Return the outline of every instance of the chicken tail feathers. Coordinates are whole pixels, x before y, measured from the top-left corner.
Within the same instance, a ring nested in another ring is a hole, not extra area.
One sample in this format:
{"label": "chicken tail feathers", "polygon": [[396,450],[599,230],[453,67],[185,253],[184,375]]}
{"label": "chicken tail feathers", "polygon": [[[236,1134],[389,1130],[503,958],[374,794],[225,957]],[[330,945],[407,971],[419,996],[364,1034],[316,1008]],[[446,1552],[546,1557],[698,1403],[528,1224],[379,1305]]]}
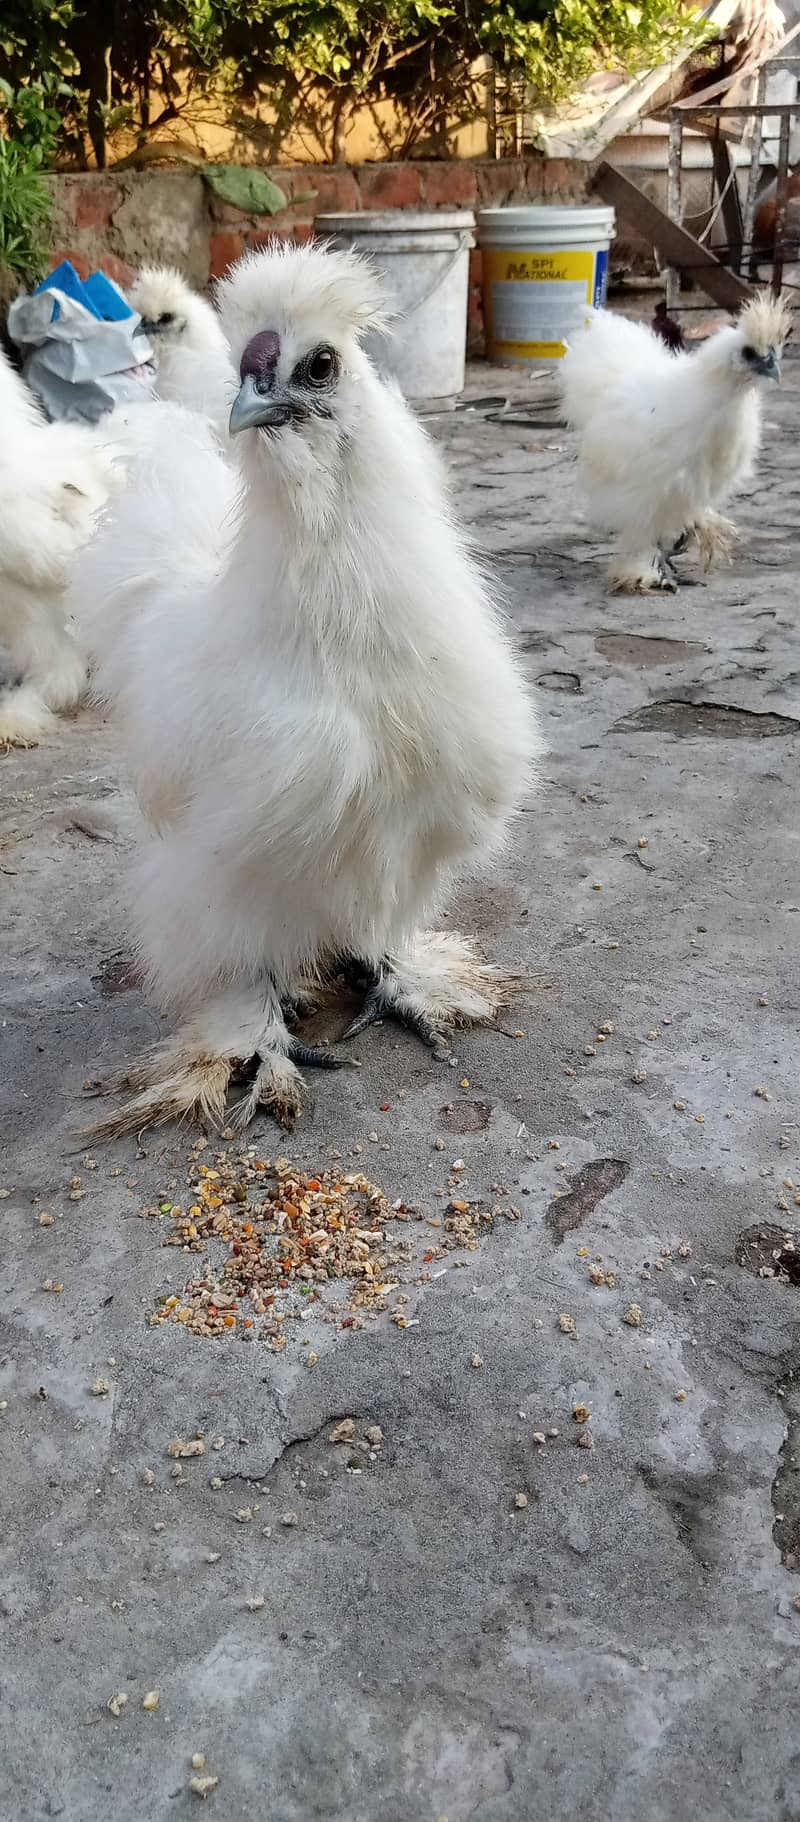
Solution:
{"label": "chicken tail feathers", "polygon": [[585,328],[577,332],[570,343],[562,364],[560,378],[565,413],[570,424],[576,429],[583,429],[604,405],[604,401],[617,384],[627,381],[639,374],[644,375],[674,366],[675,354],[644,324],[606,310],[595,310],[590,313]]}

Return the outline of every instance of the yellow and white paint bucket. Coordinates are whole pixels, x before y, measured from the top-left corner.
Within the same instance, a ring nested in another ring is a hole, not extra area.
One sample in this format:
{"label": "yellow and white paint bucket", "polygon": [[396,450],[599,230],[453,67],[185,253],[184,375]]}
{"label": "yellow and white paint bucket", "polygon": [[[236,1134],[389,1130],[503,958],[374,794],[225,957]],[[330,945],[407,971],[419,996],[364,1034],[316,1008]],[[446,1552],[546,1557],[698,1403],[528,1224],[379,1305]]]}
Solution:
{"label": "yellow and white paint bucket", "polygon": [[483,253],[483,287],[487,358],[502,365],[547,365],[562,360],[570,334],[584,319],[587,306],[603,307],[606,299],[610,245],[615,233],[615,212],[611,207],[528,206],[481,210],[478,219],[479,242]]}

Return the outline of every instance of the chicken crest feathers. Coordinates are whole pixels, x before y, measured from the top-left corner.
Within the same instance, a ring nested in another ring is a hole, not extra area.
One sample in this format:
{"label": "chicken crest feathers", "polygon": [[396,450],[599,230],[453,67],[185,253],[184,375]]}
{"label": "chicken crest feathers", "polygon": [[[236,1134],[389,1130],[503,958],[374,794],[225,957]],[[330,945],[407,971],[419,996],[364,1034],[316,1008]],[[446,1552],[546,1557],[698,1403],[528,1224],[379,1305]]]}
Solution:
{"label": "chicken crest feathers", "polygon": [[784,299],[775,297],[771,290],[765,289],[758,293],[743,306],[738,318],[738,326],[759,355],[765,355],[772,349],[781,349],[791,333],[792,325],[792,312]]}
{"label": "chicken crest feathers", "polygon": [[256,327],[274,327],[290,321],[297,331],[321,332],[330,337],[353,334],[359,339],[367,330],[386,327],[386,300],[379,278],[368,262],[357,253],[310,244],[299,248],[278,243],[269,252],[268,261],[259,250],[245,255],[218,284],[216,295],[225,331],[232,347],[242,347]]}
{"label": "chicken crest feathers", "polygon": [[217,313],[209,300],[194,290],[177,268],[165,266],[142,266],[129,290],[129,298],[133,307],[146,322],[156,325],[163,322],[168,334],[159,334],[158,340],[171,344],[185,342],[196,352],[227,354],[227,347]]}
{"label": "chicken crest feathers", "polygon": [[134,308],[143,316],[156,318],[167,312],[179,311],[184,305],[187,298],[193,295],[186,281],[176,267],[148,265],[140,268],[128,292],[129,299]]}

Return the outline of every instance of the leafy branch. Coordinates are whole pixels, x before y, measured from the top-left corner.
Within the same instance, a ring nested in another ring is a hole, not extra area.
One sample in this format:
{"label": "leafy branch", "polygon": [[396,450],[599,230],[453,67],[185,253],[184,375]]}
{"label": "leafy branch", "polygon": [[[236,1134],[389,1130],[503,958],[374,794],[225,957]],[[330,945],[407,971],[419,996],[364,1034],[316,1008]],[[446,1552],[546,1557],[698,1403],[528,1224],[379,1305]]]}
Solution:
{"label": "leafy branch", "polygon": [[143,145],[166,126],[195,120],[211,108],[275,162],[291,139],[308,143],[310,156],[342,160],[352,120],[360,109],[370,110],[388,155],[447,150],[454,129],[486,114],[487,67],[514,91],[522,87],[536,106],[559,104],[595,70],[622,69],[635,73],[703,40],[706,28],[693,0],[142,0],[132,6],[123,0],[4,0],[0,34],[0,74],[16,92],[30,80],[53,83],[59,154],[80,162],[88,143],[98,167],[107,163],[110,139],[124,127]]}

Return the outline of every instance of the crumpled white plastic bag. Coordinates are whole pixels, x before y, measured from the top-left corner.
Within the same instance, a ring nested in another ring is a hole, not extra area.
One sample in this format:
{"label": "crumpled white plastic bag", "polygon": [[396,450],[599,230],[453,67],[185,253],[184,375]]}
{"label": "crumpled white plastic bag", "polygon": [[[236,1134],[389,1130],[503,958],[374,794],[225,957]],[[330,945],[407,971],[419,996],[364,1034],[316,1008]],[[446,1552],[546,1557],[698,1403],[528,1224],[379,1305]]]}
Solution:
{"label": "crumpled white plastic bag", "polygon": [[152,394],[156,377],[151,346],[135,313],[119,321],[99,320],[74,299],[53,287],[17,298],[9,308],[7,329],[24,354],[23,375],[50,418],[94,422],[118,405],[139,402]]}

